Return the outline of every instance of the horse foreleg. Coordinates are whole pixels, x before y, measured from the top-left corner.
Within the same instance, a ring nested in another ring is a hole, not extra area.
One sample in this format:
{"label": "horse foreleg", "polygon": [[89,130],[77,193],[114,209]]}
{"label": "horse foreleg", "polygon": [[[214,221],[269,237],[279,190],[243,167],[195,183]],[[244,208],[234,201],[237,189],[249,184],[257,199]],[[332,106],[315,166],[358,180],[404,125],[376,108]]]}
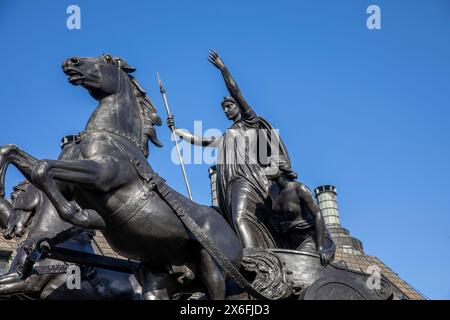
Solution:
{"label": "horse foreleg", "polygon": [[15,145],[5,145],[0,147],[0,198],[4,198],[5,194],[5,178],[8,165],[13,164],[29,181],[31,178],[31,174],[34,167],[38,160],[22,150]]}
{"label": "horse foreleg", "polygon": [[143,300],[170,300],[173,292],[176,286],[174,279],[166,272],[148,272],[142,280],[142,296]]}
{"label": "horse foreleg", "polygon": [[142,264],[135,270],[135,275],[136,279],[142,287],[142,300],[170,300],[173,293],[178,286],[175,279],[169,274],[165,268],[159,268],[149,267]]}
{"label": "horse foreleg", "polygon": [[209,253],[205,249],[201,249],[200,254],[200,269],[199,267],[200,276],[207,289],[210,299],[215,300],[224,300],[226,296],[226,291],[225,278],[221,270],[216,263]]}
{"label": "horse foreleg", "polygon": [[82,209],[74,202],[69,202],[62,194],[58,186],[57,182],[95,191],[106,192],[112,189],[113,185],[112,180],[117,176],[120,169],[118,164],[114,160],[110,160],[106,157],[101,160],[90,160],[86,159],[78,160],[45,160],[39,161],[33,170],[32,175],[32,182],[40,188],[48,197],[57,210],[62,219],[73,224],[92,229],[101,229],[105,227],[105,223],[101,216],[95,211],[90,209]]}

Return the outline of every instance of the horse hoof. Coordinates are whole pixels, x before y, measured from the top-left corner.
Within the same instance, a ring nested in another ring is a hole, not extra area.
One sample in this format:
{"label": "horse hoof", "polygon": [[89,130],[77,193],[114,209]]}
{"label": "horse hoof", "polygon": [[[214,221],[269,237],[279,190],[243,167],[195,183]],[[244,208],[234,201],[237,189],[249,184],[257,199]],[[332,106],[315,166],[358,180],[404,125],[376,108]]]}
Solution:
{"label": "horse hoof", "polygon": [[86,221],[86,225],[81,227],[84,227],[90,229],[95,229],[99,230],[100,229],[104,229],[106,226],[105,222],[101,216],[94,210],[90,209],[83,209],[82,212],[82,216],[85,217]]}
{"label": "horse hoof", "polygon": [[201,292],[195,292],[186,300],[207,300],[207,295],[205,293]]}
{"label": "horse hoof", "polygon": [[144,301],[145,300],[170,300],[169,296],[166,289],[158,289],[143,293],[142,297]]}

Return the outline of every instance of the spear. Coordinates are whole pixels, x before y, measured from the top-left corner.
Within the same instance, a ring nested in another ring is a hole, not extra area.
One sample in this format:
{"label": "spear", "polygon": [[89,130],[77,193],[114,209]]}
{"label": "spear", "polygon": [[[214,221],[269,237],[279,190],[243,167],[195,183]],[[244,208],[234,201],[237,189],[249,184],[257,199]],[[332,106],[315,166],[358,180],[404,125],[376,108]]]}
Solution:
{"label": "spear", "polygon": [[[171,128],[173,140],[175,141],[175,143],[181,167],[184,178],[185,183],[188,193],[190,199],[192,200],[192,196],[186,172],[182,158],[178,141],[177,137],[175,133],[175,129],[173,125]],[[166,91],[163,85],[160,77],[159,72],[157,72],[157,76],[160,88],[161,95],[162,95],[164,103],[168,117],[172,117],[172,113],[170,111],[166,95]]]}

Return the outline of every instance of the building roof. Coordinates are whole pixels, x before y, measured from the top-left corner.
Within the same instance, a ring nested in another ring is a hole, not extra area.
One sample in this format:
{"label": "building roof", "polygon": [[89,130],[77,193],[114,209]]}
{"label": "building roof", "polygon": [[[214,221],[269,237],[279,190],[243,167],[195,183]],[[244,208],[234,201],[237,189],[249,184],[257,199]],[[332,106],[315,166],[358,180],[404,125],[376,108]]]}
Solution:
{"label": "building roof", "polygon": [[329,231],[332,236],[337,248],[334,262],[344,266],[351,270],[366,273],[371,273],[372,266],[377,266],[380,273],[392,284],[395,298],[400,299],[407,299],[418,300],[425,299],[425,297],[405,281],[400,278],[398,274],[393,271],[378,258],[376,256],[368,255],[364,252],[363,243],[358,239],[352,236],[349,231],[340,225],[340,216],[336,198],[337,194],[336,187],[329,185],[316,188],[315,191],[325,222]]}
{"label": "building roof", "polygon": [[93,240],[92,244],[96,253],[99,254],[111,257],[117,258],[121,258],[126,259],[125,257],[121,256],[114,251],[100,232],[96,232],[96,234]]}
{"label": "building roof", "polygon": [[341,264],[345,265],[348,269],[366,273],[368,273],[369,267],[375,265],[379,267],[381,273],[394,287],[394,293],[398,299],[404,298],[414,300],[422,300],[426,298],[410,285],[399,277],[399,275],[393,271],[378,258],[374,256],[363,254],[356,255],[351,253],[346,253],[339,246],[335,256],[335,263]]}

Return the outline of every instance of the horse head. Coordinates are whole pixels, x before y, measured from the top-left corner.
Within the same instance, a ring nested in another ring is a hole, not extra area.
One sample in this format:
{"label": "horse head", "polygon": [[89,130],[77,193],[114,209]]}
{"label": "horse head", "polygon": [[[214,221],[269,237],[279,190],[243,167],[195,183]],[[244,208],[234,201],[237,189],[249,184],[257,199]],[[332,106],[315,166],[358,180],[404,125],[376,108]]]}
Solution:
{"label": "horse head", "polygon": [[121,73],[127,74],[135,71],[135,68],[129,66],[127,62],[123,59],[106,54],[96,57],[72,57],[64,61],[62,65],[64,73],[69,76],[68,81],[74,85],[80,85],[86,88],[91,94],[97,100],[110,95],[117,94],[120,89]]}
{"label": "horse head", "polygon": [[91,96],[101,103],[91,117],[86,128],[92,131],[98,130],[111,131],[132,139],[146,156],[148,155],[148,139],[157,146],[162,146],[156,135],[155,126],[161,126],[161,120],[153,104],[135,78],[131,75],[136,69],[128,64],[126,60],[119,57],[114,57],[108,54],[104,54],[97,57],[72,57],[65,60],[62,65],[63,72],[69,76],[68,81],[74,85],[80,85],[88,90]]}
{"label": "horse head", "polygon": [[37,189],[27,181],[24,181],[15,186],[11,195],[12,205],[12,210],[7,223],[3,234],[5,239],[11,239],[15,237],[21,238],[30,225],[35,212],[34,208],[38,205],[40,197]]}

